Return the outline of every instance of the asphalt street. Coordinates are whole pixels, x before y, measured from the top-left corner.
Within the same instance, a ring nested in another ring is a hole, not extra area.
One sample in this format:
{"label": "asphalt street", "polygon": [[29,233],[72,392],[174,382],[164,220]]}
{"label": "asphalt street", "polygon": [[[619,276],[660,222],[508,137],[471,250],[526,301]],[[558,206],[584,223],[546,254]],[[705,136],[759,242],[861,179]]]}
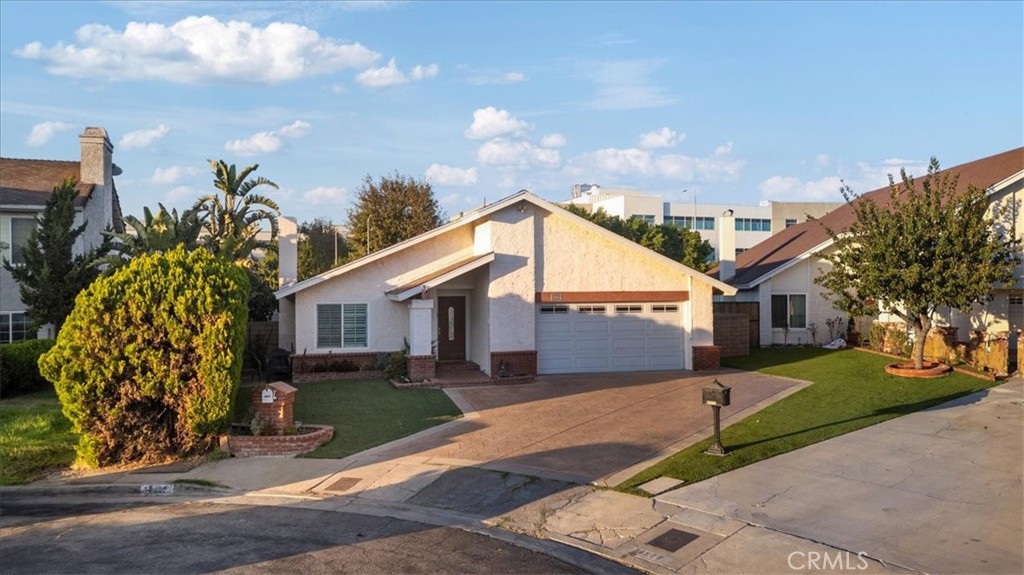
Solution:
{"label": "asphalt street", "polygon": [[[247,505],[219,502],[215,499],[108,494],[101,496],[19,496],[6,492],[0,506],[0,553],[4,573],[188,573],[211,572],[250,573],[629,573],[629,568],[588,555],[581,566],[484,534],[387,517],[277,505]],[[584,552],[572,549],[567,555],[582,557]]]}

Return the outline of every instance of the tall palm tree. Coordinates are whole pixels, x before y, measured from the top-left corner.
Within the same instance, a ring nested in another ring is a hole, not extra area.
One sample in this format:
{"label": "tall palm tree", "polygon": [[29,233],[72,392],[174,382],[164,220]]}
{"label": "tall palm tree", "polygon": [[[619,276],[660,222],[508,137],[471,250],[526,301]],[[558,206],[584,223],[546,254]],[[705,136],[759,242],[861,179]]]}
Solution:
{"label": "tall palm tree", "polygon": [[195,209],[186,210],[180,216],[175,208],[168,212],[162,203],[158,203],[159,210],[154,217],[149,207],[144,207],[142,221],[130,214],[124,218],[127,225],[133,229],[134,233],[115,233],[109,230],[102,233],[114,240],[111,247],[111,254],[100,261],[115,267],[138,255],[153,252],[163,252],[171,250],[180,244],[190,250],[197,247],[200,225]]}
{"label": "tall palm tree", "polygon": [[[266,185],[278,189],[277,184],[263,177],[248,178],[259,167],[256,163],[237,172],[234,164],[228,165],[222,160],[209,160],[215,176],[214,185],[220,193],[208,194],[199,198],[193,207],[206,234],[205,240],[212,251],[232,260],[241,260],[249,257],[253,249],[266,248],[278,235],[279,206],[267,196],[252,192],[255,188]],[[271,233],[270,241],[259,241],[256,236],[260,229],[261,222],[268,222]]]}

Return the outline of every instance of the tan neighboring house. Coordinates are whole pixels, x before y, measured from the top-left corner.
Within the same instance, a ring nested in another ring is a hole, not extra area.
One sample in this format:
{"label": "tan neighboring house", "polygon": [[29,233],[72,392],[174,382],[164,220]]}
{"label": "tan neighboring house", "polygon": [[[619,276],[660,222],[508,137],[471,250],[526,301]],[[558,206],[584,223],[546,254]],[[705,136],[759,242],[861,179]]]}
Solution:
{"label": "tan neighboring house", "polygon": [[297,233],[294,219],[280,218],[280,346],[300,356],[327,356],[361,362],[408,345],[408,367],[412,380],[431,379],[437,362],[470,362],[487,376],[593,372],[717,368],[719,350],[713,346],[712,292],[734,293],[733,288],[604,229],[524,190],[497,202],[474,210],[436,229],[300,282],[295,281]]}
{"label": "tan neighboring house", "polygon": [[[738,290],[734,296],[716,298],[721,301],[746,302],[758,306],[759,341],[762,346],[785,344],[811,343],[811,323],[817,328],[817,343],[825,343],[829,337],[826,320],[844,315],[833,307],[825,291],[813,281],[829,265],[818,256],[832,248],[832,242],[825,230],[825,225],[836,231],[847,230],[856,217],[851,205],[844,205],[820,218],[820,222],[809,221],[787,228],[732,258],[724,253],[720,266],[710,272]],[[1019,148],[949,168],[942,171],[959,174],[958,191],[966,191],[969,183],[988,191],[990,216],[994,205],[999,204],[1011,208],[1012,233],[1020,240],[1024,231],[1024,148]],[[999,286],[992,301],[967,313],[944,309],[937,314],[936,324],[957,327],[959,341],[966,341],[970,331],[1011,332],[1024,328],[1024,261],[1014,272],[1014,283],[1009,286]],[[888,186],[864,194],[883,207],[889,203]]]}
{"label": "tan neighboring house", "polygon": [[[76,161],[0,158],[0,256],[16,265],[21,264],[21,249],[36,224],[35,218],[43,209],[54,188],[70,177],[77,179],[76,225],[87,224],[75,247],[76,253],[80,253],[102,242],[101,232],[108,228],[124,232],[121,210],[113,178],[121,170],[111,162],[113,147],[104,128],[88,127],[79,137],[81,148],[81,159]],[[20,297],[18,285],[9,272],[0,267],[0,343],[54,336],[47,325],[37,331],[29,329],[30,321]]]}

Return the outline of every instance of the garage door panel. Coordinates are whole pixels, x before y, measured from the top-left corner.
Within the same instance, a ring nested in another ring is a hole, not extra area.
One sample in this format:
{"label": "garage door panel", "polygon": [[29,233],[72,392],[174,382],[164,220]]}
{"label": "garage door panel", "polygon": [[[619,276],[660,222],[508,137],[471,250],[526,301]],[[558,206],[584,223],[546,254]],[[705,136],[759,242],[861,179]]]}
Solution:
{"label": "garage door panel", "polygon": [[652,311],[656,306],[652,304],[604,304],[609,311],[617,307],[629,307],[630,313],[595,314],[590,312],[590,307],[598,307],[603,304],[587,304],[582,313],[577,305],[570,305],[567,313],[537,313],[538,373],[571,373],[668,369],[681,369],[683,365],[684,338],[681,312]]}

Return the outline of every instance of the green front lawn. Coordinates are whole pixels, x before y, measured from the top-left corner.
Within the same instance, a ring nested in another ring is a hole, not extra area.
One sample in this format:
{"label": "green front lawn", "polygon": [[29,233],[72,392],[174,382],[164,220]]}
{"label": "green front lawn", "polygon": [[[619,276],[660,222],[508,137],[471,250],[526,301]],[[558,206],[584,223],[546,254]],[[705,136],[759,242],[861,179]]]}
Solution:
{"label": "green front lawn", "polygon": [[[316,458],[342,458],[460,417],[461,412],[443,391],[431,389],[415,389],[397,390],[383,380],[348,380],[298,384],[294,410],[295,421],[305,424],[334,425],[335,432],[332,440],[317,450],[304,456]],[[246,414],[248,406],[250,388],[242,388],[236,406],[236,414]]]}
{"label": "green front lawn", "polygon": [[767,348],[752,351],[751,356],[722,360],[727,367],[811,381],[813,384],[722,430],[722,442],[731,453],[726,457],[709,456],[702,453],[711,443],[710,439],[703,440],[645,470],[617,486],[619,490],[641,494],[635,487],[660,476],[676,478],[690,484],[765,459],[890,419],[940,404],[961,396],[994,386],[994,382],[958,373],[936,379],[904,379],[886,374],[883,368],[894,359],[854,350],[829,351],[818,348]]}
{"label": "green front lawn", "polygon": [[77,443],[77,437],[71,433],[71,424],[63,415],[54,391],[50,390],[0,400],[0,485],[13,485],[27,483],[42,477],[49,471],[69,465],[75,458],[74,448]]}

